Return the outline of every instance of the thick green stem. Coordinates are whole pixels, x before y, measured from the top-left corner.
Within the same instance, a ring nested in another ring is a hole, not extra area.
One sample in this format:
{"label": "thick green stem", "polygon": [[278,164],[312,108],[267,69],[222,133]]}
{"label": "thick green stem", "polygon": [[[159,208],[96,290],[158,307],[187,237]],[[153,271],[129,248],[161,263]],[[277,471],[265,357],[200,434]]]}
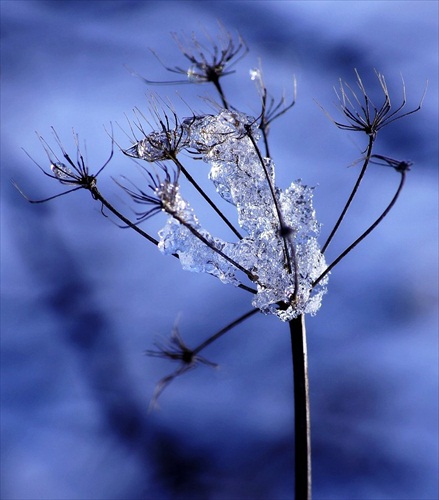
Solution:
{"label": "thick green stem", "polygon": [[305,319],[304,315],[289,321],[290,329],[292,350],[294,381],[295,432],[295,500],[311,500],[311,454],[310,421],[309,392],[308,371]]}

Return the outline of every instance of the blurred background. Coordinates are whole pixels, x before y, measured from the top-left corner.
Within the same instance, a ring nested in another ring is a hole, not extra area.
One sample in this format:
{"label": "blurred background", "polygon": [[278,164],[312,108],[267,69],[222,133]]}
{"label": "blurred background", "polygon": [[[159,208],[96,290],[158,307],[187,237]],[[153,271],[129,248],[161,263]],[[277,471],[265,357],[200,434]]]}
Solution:
{"label": "blurred background", "polygon": [[[220,368],[202,366],[175,380],[161,395],[160,410],[147,414],[156,381],[178,368],[168,361],[144,356],[158,338],[167,337],[176,323],[187,345],[194,346],[251,308],[250,296],[209,276],[183,272],[176,258],[166,257],[132,231],[120,229],[100,212],[100,206],[83,191],[40,205],[29,205],[9,182],[12,177],[31,198],[45,198],[63,190],[61,185],[45,177],[25,153],[44,167],[48,162],[35,131],[55,147],[50,127],[54,126],[66,149],[74,154],[72,127],[86,143],[88,163],[95,172],[110,155],[109,126],[113,123],[117,142],[131,146],[123,131],[136,106],[146,114],[148,91],[170,99],[181,116],[189,116],[188,105],[201,113],[211,110],[203,98],[214,93],[208,85],[148,87],[128,72],[127,67],[152,80],[173,79],[148,49],[152,48],[167,66],[188,66],[169,33],[218,33],[218,19],[232,32],[240,31],[251,51],[222,82],[229,101],[241,110],[256,115],[260,105],[248,71],[262,63],[266,83],[273,96],[292,95],[293,75],[298,80],[297,104],[271,127],[271,149],[280,188],[297,179],[316,187],[314,203],[325,241],[355,181],[365,137],[336,129],[318,105],[336,115],[334,90],[340,78],[354,85],[357,67],[372,98],[382,104],[374,68],[385,75],[395,108],[403,101],[403,75],[409,111],[417,107],[429,79],[429,88],[421,111],[381,130],[375,153],[415,162],[400,200],[380,227],[333,271],[321,311],[307,322],[310,373],[314,494],[315,499],[438,499],[438,354],[437,327],[438,3],[433,1],[149,1],[1,1],[2,68],[1,113],[2,236],[1,493],[2,499],[287,499],[293,497],[293,423],[292,374],[288,326],[277,319],[257,314],[202,352]],[[327,254],[330,261],[373,221],[392,197],[400,177],[391,169],[372,165],[360,195]],[[102,192],[129,215],[129,201],[110,177],[137,175],[134,163],[117,151],[98,182]],[[220,226],[189,189],[186,195],[209,230],[217,235]],[[208,166],[198,161],[190,167],[200,183],[205,183]],[[158,216],[143,227],[154,233],[165,221]]]}

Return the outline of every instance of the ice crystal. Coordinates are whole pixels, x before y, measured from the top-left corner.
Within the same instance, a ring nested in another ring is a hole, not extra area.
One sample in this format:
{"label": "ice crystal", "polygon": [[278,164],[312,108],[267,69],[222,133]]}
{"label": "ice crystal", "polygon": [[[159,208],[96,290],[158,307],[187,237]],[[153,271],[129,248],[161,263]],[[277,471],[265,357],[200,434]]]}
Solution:
{"label": "ice crystal", "polygon": [[261,78],[261,73],[260,69],[256,68],[254,68],[249,71],[250,77],[250,79],[253,81],[262,79]]}
{"label": "ice crystal", "polygon": [[173,203],[179,205],[179,217],[170,216],[166,225],[160,232],[160,249],[165,253],[177,253],[183,268],[190,271],[211,273],[225,283],[245,284],[245,278],[230,261],[219,254],[218,250],[251,273],[258,290],[252,305],[267,313],[276,314],[280,319],[287,321],[304,313],[315,314],[320,307],[322,295],[326,292],[327,276],[313,289],[313,283],[327,267],[317,241],[319,227],[312,204],[313,189],[296,180],[285,191],[275,187],[275,173],[273,161],[268,158],[262,158],[256,144],[259,137],[258,127],[255,119],[234,110],[223,110],[216,115],[208,115],[182,121],[188,132],[188,147],[199,154],[210,167],[209,178],[222,198],[236,207],[239,226],[247,232],[246,236],[237,242],[231,243],[213,237],[201,227],[191,207],[178,194]]}
{"label": "ice crystal", "polygon": [[154,132],[147,137],[147,138],[140,141],[136,144],[136,151],[139,159],[142,159],[147,161],[152,162],[158,161],[166,159],[166,134],[157,132]]}
{"label": "ice crystal", "polygon": [[59,162],[56,162],[51,164],[51,169],[54,175],[61,181],[66,180],[73,177],[73,175],[72,170],[63,163]]}
{"label": "ice crystal", "polygon": [[162,203],[163,210],[178,220],[187,225],[189,225],[194,229],[199,227],[199,222],[189,203],[184,200],[180,194],[179,185],[175,182],[166,180],[160,184],[160,186],[155,190]]}
{"label": "ice crystal", "polygon": [[124,151],[125,154],[134,158],[146,161],[151,163],[166,160],[174,156],[183,148],[187,146],[187,140],[185,136],[186,132],[186,128],[178,125],[175,130],[158,131],[154,131],[144,137],[145,138],[137,142],[130,148]]}

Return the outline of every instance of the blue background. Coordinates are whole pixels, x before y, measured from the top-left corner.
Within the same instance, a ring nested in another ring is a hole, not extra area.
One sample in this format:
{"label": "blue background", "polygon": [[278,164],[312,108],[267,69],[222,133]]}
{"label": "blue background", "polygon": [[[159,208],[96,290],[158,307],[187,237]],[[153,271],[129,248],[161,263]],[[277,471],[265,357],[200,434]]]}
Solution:
{"label": "blue background", "polygon": [[[297,105],[272,126],[271,145],[278,185],[285,188],[295,178],[316,186],[314,203],[324,236],[328,234],[355,180],[360,165],[348,167],[361,156],[365,138],[336,129],[314,101],[335,113],[333,87],[340,77],[354,83],[353,67],[359,70],[372,96],[380,100],[374,68],[385,75],[395,106],[402,102],[401,73],[405,81],[409,110],[417,106],[428,78],[429,87],[422,111],[380,132],[375,152],[415,162],[398,204],[381,226],[334,270],[319,315],[308,319],[314,490],[315,499],[434,499],[438,497],[437,192],[438,3],[434,1],[246,1],[224,2],[16,1],[1,1],[2,44],[1,143],[2,203],[2,462],[1,497],[6,499],[285,499],[293,497],[293,406],[288,326],[273,317],[255,316],[204,351],[205,357],[220,364],[218,371],[202,366],[176,380],[162,395],[160,411],[146,414],[156,381],[176,368],[170,362],[143,356],[157,337],[168,335],[177,320],[184,340],[192,347],[252,307],[245,291],[223,285],[212,277],[183,272],[176,259],[167,258],[133,232],[117,228],[84,191],[43,205],[28,205],[8,181],[13,177],[30,196],[43,198],[56,193],[59,186],[40,173],[21,148],[43,165],[46,158],[34,130],[52,143],[50,126],[54,126],[67,149],[73,152],[72,127],[86,140],[89,165],[98,169],[110,153],[110,140],[104,129],[113,121],[118,141],[125,142],[126,118],[135,106],[147,112],[146,87],[123,66],[155,80],[170,78],[148,49],[152,47],[169,66],[185,64],[169,32],[217,32],[217,18],[230,30],[239,30],[252,50],[223,84],[230,101],[244,111],[257,114],[258,102],[248,71],[261,58],[267,85],[274,96],[290,92],[293,74],[298,82]],[[349,217],[327,255],[335,257],[378,215],[393,194],[399,178],[393,170],[373,166]],[[181,97],[197,110],[206,111],[206,103],[197,97],[212,94],[209,86],[170,86],[151,89],[170,98],[183,117],[189,114]],[[135,174],[134,165],[117,151],[98,185],[118,206],[128,211],[127,201],[109,177]],[[187,196],[213,234],[221,230],[190,191]],[[207,166],[199,162],[192,167],[200,182],[207,176]],[[159,216],[147,226],[154,233],[164,221]]]}

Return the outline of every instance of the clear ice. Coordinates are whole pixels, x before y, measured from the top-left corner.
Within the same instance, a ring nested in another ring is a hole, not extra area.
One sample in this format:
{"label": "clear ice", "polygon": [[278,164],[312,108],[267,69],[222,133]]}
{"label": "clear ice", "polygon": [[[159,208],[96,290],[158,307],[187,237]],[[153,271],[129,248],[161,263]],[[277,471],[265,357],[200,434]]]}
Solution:
{"label": "clear ice", "polygon": [[178,153],[178,151],[187,146],[187,141],[185,135],[186,131],[184,127],[180,127],[180,129],[174,130],[158,131],[154,131],[149,134],[143,139],[137,142],[130,148],[124,151],[126,155],[149,162],[163,161],[169,159],[171,153],[172,155]]}
{"label": "clear ice", "polygon": [[[237,111],[223,110],[216,115],[207,115],[184,120],[182,124],[187,138],[187,150],[194,152],[210,165],[209,178],[222,198],[236,207],[240,226],[247,235],[237,242],[231,243],[212,236],[202,228],[192,208],[180,195],[178,186],[157,189],[156,194],[172,206],[166,225],[159,233],[160,238],[159,247],[164,254],[178,254],[183,269],[195,272],[205,272],[215,276],[225,283],[249,285],[247,277],[213,248],[218,249],[256,277],[254,281],[257,291],[252,304],[266,314],[275,314],[285,322],[305,313],[314,315],[320,307],[323,295],[326,291],[327,275],[314,289],[312,284],[327,267],[317,241],[319,229],[312,203],[313,189],[296,180],[285,190],[275,188],[275,171],[272,159],[259,157],[255,145],[260,136],[255,119]],[[289,254],[290,270],[286,264],[286,250]],[[280,227],[286,228],[285,236],[281,236]],[[197,234],[208,241],[208,246]],[[278,209],[282,215],[279,221]]]}
{"label": "clear ice", "polygon": [[59,162],[56,162],[51,164],[51,169],[53,173],[58,179],[62,181],[65,180],[74,178],[72,170],[63,163]]}

